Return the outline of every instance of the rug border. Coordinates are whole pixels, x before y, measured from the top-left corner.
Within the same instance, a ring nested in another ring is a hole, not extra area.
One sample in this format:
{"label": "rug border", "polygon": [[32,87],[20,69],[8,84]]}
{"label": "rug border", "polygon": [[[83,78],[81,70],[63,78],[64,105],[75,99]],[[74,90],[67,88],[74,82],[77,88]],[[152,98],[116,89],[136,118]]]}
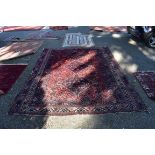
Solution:
{"label": "rug border", "polygon": [[146,95],[150,100],[155,101],[155,96],[154,98],[150,96],[149,95],[147,91],[144,87],[142,83],[141,82],[138,77],[138,73],[146,73],[151,72],[155,73],[155,71],[150,71],[146,70],[148,71],[137,71],[134,73],[132,74],[135,76],[136,80],[139,84],[141,88],[142,88]]}

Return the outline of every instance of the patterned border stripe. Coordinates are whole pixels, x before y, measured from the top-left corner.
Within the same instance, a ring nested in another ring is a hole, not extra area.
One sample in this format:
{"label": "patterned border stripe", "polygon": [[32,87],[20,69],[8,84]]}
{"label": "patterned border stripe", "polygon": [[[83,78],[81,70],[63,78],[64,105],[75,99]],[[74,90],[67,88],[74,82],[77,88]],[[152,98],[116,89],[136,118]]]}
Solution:
{"label": "patterned border stripe", "polygon": [[147,96],[153,100],[155,100],[155,72],[151,71],[139,71],[133,74],[136,76],[136,77],[138,81],[141,85],[145,92],[146,92]]}

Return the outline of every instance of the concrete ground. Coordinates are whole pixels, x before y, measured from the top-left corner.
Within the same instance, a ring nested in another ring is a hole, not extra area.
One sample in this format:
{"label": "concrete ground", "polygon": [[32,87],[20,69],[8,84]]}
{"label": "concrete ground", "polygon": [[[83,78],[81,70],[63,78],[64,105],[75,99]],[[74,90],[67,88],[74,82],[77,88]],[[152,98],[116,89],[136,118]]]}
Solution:
{"label": "concrete ground", "polygon": [[[118,33],[98,32],[90,31],[88,27],[74,27],[66,31],[53,31],[53,33],[63,38],[60,40],[46,40],[42,46],[35,54],[16,59],[11,60],[2,62],[0,64],[13,63],[13,64],[20,63],[28,63],[28,66],[13,86],[11,90],[6,95],[0,96],[0,128],[155,128],[155,102],[149,99],[144,92],[142,88],[136,80],[132,73],[138,70],[142,70],[146,71],[151,70],[155,70],[155,50],[147,48],[143,43],[134,40],[126,33]],[[32,70],[44,47],[45,48],[58,48],[62,47],[63,40],[64,34],[70,32],[80,32],[86,34],[91,34],[93,38],[96,47],[101,47],[105,45],[108,45],[112,52],[114,56],[127,76],[130,82],[135,88],[143,100],[147,108],[148,112],[128,112],[112,113],[96,115],[82,115],[60,116],[34,116],[14,115],[12,116],[8,115],[8,111],[11,105],[14,98],[22,88],[23,85],[27,79],[30,74]],[[0,41],[10,35],[16,34],[16,36],[22,37],[26,34],[32,31],[20,31],[16,32],[6,32],[0,33]],[[5,45],[5,43],[1,43],[0,47]]]}

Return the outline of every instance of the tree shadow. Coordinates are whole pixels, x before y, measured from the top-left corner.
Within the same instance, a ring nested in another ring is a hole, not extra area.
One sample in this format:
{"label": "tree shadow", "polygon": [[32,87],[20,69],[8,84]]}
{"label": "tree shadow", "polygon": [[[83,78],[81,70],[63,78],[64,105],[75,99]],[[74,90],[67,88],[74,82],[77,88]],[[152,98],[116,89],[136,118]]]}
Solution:
{"label": "tree shadow", "polygon": [[[95,52],[94,56],[89,59],[88,60],[83,62],[80,59],[80,63],[76,66],[72,68],[75,73],[76,73],[78,77],[77,80],[76,80],[68,86],[68,89],[74,93],[74,94],[78,94],[80,97],[78,104],[82,106],[87,106],[91,104],[94,105],[95,103],[95,101],[98,97],[98,103],[101,98],[102,97],[99,97],[100,92],[102,92],[102,83],[99,84],[97,81],[96,77],[98,77],[98,73],[101,68],[98,66],[103,66],[96,61],[99,57],[99,53],[96,52],[98,51],[92,51]],[[75,58],[76,61],[81,58],[82,57],[77,57],[79,58]],[[89,53],[84,53],[86,54],[82,56],[87,56],[88,54]]]}
{"label": "tree shadow", "polygon": [[4,60],[12,59],[27,55],[32,54],[39,48],[40,45],[41,47],[42,42],[40,41],[33,41],[31,42],[17,42],[6,44],[8,45],[3,45],[0,49],[0,61],[6,61]]}
{"label": "tree shadow", "polygon": [[[28,65],[24,72],[22,73],[16,82],[8,93],[0,96],[0,108],[2,109],[0,115],[1,119],[0,120],[0,128],[5,129],[12,129],[19,128],[23,129],[32,128],[44,128],[44,126],[48,117],[48,116],[45,115],[41,116],[37,116],[29,114],[23,114],[25,115],[18,113],[18,112],[10,115],[8,113],[13,104],[18,104],[15,99],[19,94],[20,93],[21,95],[21,93],[26,86],[30,86],[30,77],[32,77],[32,67],[34,65]],[[41,86],[42,86],[41,80],[40,82],[39,80],[38,86],[40,89],[40,103],[43,103],[44,93],[44,91]],[[35,61],[37,61],[37,63],[41,63],[37,59],[38,56],[35,55],[32,59],[32,61],[35,65],[36,67]],[[36,79],[33,79],[33,83],[38,82],[37,80],[38,76],[36,76]],[[34,72],[38,73],[36,69],[33,69],[33,73]],[[12,62],[8,60],[7,63]],[[46,110],[46,108],[44,108],[44,113]],[[27,93],[26,91],[25,93]],[[31,106],[31,103],[30,104]],[[18,107],[17,108],[18,110]]]}
{"label": "tree shadow", "polygon": [[0,48],[4,47],[4,45],[5,47],[7,43],[3,41],[0,41]]}
{"label": "tree shadow", "polygon": [[[71,61],[80,58],[86,54],[86,53],[81,52],[81,53],[76,52],[76,50],[72,52],[68,52],[66,56],[61,55],[61,52],[54,57],[49,58],[46,65],[45,66],[46,69],[41,74],[39,68],[39,65],[44,62],[40,59],[39,58],[33,70],[29,76],[29,78],[27,79],[25,84],[24,83],[21,84],[21,79],[18,80],[18,84],[13,88],[15,89],[19,89],[19,85],[25,85],[13,96],[14,96],[15,100],[9,100],[9,95],[16,92],[12,89],[10,93],[5,96],[1,96],[2,102],[4,102],[6,97],[6,99],[10,105],[3,107],[5,105],[0,105],[2,106],[4,110],[1,114],[3,118],[0,122],[0,127],[3,128],[44,128],[44,124],[45,125],[49,115],[47,105],[45,99],[46,101],[46,95],[44,87],[46,82],[41,80],[50,74],[52,69],[52,72],[59,69],[66,61]],[[42,110],[37,114],[34,110],[37,109],[37,108]],[[81,66],[77,66],[76,71],[81,70]],[[90,64],[91,60],[85,64],[85,67]],[[58,106],[59,105],[63,104],[63,102],[57,102]],[[6,116],[6,111],[9,111],[10,114]],[[43,51],[41,55],[44,55],[45,51]],[[23,74],[21,78],[23,77],[27,73]],[[33,85],[37,87],[32,89]],[[10,106],[11,107],[11,111],[10,111],[9,110]],[[84,63],[83,66],[84,68]]]}
{"label": "tree shadow", "polygon": [[[5,103],[7,102],[3,101],[2,97],[4,97],[4,99],[8,100],[9,106],[7,103],[7,107],[3,105],[1,105],[0,105],[3,109],[0,114],[2,119],[1,118],[0,124],[0,128],[5,129],[18,129],[16,128],[25,129],[38,129],[43,128],[45,124],[48,117],[47,115],[46,117],[46,108],[44,108],[44,115],[39,116],[27,113],[23,114],[19,109],[18,103],[20,105],[22,101],[16,100],[15,99],[19,94],[17,94],[22,92],[18,92],[13,100],[11,100],[9,101],[9,94],[3,95],[5,96],[0,96],[0,98],[1,104]],[[38,86],[40,89],[40,100],[39,104],[43,104],[44,92],[44,91],[41,87],[41,82],[39,82]],[[14,111],[15,113],[10,112],[10,108],[12,108],[13,104],[16,104],[16,107]],[[8,92],[10,93],[14,92],[12,90]],[[30,108],[32,106],[34,106],[30,104],[32,103],[29,104]],[[36,104],[34,108],[37,108],[38,104],[37,106]],[[24,88],[22,87],[23,88],[19,90],[21,90]],[[1,100],[2,98],[2,102]],[[25,85],[24,86],[25,88]]]}
{"label": "tree shadow", "polygon": [[[112,129],[119,128],[155,128],[155,120],[153,116],[155,109],[154,101],[149,99],[135,78],[132,74],[137,71],[146,71],[150,70],[154,71],[155,70],[154,65],[155,67],[155,50],[150,48],[146,47],[142,40],[137,39],[135,38],[131,38],[131,36],[127,34],[123,34],[117,33],[116,38],[114,34],[114,33],[93,32],[89,32],[93,34],[94,33],[96,46],[102,46],[102,44],[106,42],[107,46],[109,46],[115,58],[120,65],[128,80],[130,84],[134,86],[136,90],[139,94],[143,100],[148,109],[149,113],[141,112],[118,113],[110,114],[97,115],[91,116],[91,117],[89,121],[90,122],[88,128],[114,128]],[[79,126],[80,127],[85,128],[85,127],[84,123],[83,125]]]}

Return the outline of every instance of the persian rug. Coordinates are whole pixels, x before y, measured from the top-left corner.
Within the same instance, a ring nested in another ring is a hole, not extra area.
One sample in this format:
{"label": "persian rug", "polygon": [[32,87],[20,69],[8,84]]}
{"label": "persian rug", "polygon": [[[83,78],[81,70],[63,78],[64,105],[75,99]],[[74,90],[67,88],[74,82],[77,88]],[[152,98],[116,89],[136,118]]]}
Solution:
{"label": "persian rug", "polygon": [[21,91],[16,97],[8,114],[15,114],[56,115],[84,114],[100,114],[112,112],[124,112],[139,111],[143,109],[144,107],[141,100],[138,95],[130,85],[125,77],[122,73],[119,67],[108,48],[102,48],[98,49],[94,48],[84,49],[81,48],[77,49],[60,49],[56,50],[50,49],[44,49],[42,54],[35,66],[28,80]]}
{"label": "persian rug", "polygon": [[24,39],[27,40],[42,40],[55,39],[60,39],[60,37],[54,36],[53,33],[45,30],[42,30],[42,31],[35,33],[33,33],[29,35]]}
{"label": "persian rug", "polygon": [[0,29],[1,30],[4,32],[11,31],[20,31],[33,30],[40,30],[45,26],[4,26],[1,28]]}
{"label": "persian rug", "polygon": [[6,46],[0,48],[0,61],[8,60],[11,59],[16,58],[27,55],[35,53],[41,46],[43,42],[41,41],[32,41],[34,42],[30,41],[32,42],[17,42],[11,43]]}
{"label": "persian rug", "polygon": [[124,26],[93,26],[89,28],[92,30],[98,31],[109,32],[126,32],[126,27]]}
{"label": "persian rug", "polygon": [[84,35],[80,33],[67,33],[65,36],[65,38],[62,46],[65,47],[70,47],[74,46],[72,47],[77,46],[88,46],[86,47],[94,46],[94,43],[92,39],[91,35]]}
{"label": "persian rug", "polygon": [[23,72],[27,65],[25,64],[0,64],[0,95],[6,94],[11,88],[12,86],[16,81],[21,74]]}
{"label": "persian rug", "polygon": [[68,30],[68,26],[49,26],[50,29],[55,30]]}
{"label": "persian rug", "polygon": [[150,98],[154,100],[155,100],[155,72],[151,71],[138,71],[140,72],[136,72],[135,75],[137,79],[148,96]]}

